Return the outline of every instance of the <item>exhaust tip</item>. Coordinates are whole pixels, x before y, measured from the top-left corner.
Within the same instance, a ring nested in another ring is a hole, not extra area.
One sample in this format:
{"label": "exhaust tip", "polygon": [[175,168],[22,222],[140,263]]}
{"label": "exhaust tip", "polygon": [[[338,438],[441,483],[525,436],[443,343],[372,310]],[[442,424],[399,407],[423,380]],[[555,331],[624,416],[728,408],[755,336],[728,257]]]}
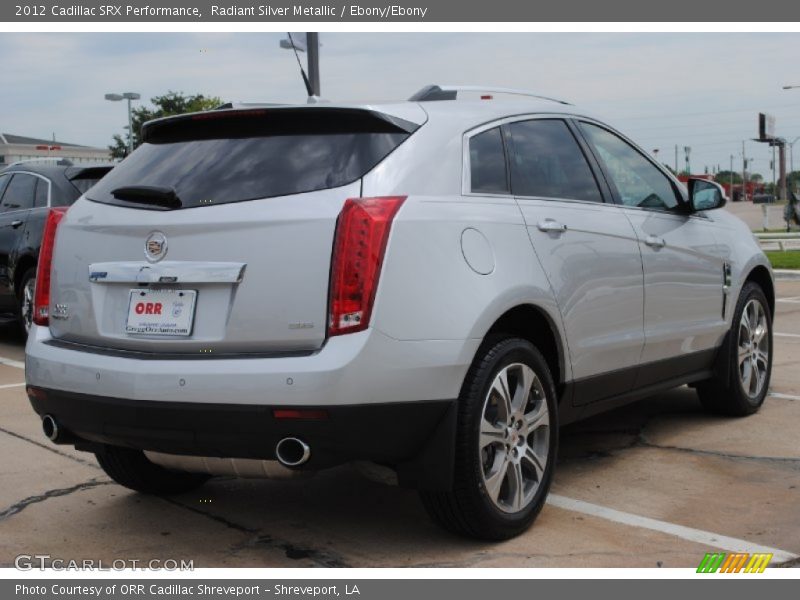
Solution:
{"label": "exhaust tip", "polygon": [[309,460],[311,453],[310,447],[303,441],[297,438],[292,437],[288,437],[280,440],[277,444],[275,450],[277,460],[284,466],[289,467],[297,467],[302,465]]}
{"label": "exhaust tip", "polygon": [[42,418],[42,428],[45,435],[48,439],[54,442],[56,441],[59,435],[59,429],[58,425],[53,416],[48,414]]}

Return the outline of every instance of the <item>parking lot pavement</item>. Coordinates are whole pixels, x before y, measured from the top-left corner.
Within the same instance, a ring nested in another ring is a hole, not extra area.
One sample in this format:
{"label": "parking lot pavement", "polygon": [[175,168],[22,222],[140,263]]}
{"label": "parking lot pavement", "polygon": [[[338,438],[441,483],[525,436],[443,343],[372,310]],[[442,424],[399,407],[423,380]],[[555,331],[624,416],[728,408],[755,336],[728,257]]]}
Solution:
{"label": "parking lot pavement", "polygon": [[45,441],[22,388],[22,341],[0,328],[0,382],[0,451],[4,457],[0,493],[0,566],[11,566],[17,554],[45,553],[60,558],[194,560],[194,566],[381,566],[696,567],[706,551],[775,551],[774,563],[797,564],[800,551],[800,448],[796,439],[800,420],[800,281],[779,282],[772,391],[760,413],[745,419],[727,419],[704,414],[693,391],[684,387],[563,429],[560,461],[551,499],[534,526],[519,538],[494,545],[455,538],[430,523],[414,492],[367,481],[349,466],[294,481],[213,480],[198,492],[168,500],[137,495],[110,482],[89,455]]}

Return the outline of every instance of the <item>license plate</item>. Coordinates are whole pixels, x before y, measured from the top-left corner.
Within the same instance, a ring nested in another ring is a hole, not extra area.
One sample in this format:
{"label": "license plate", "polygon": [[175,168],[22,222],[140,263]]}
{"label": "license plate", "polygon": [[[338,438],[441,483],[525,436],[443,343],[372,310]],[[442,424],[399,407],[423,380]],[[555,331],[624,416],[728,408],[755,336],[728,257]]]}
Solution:
{"label": "license plate", "polygon": [[126,328],[127,334],[141,334],[165,336],[189,336],[192,331],[197,291],[193,290],[159,289],[132,289],[130,293],[130,297]]}

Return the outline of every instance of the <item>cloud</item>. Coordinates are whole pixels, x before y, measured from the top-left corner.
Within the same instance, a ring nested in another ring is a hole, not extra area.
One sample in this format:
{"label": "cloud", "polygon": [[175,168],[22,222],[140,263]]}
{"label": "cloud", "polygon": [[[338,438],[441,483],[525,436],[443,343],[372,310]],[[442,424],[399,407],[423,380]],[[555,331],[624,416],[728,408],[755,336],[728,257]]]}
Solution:
{"label": "cloud", "polygon": [[[569,34],[551,33],[506,34],[408,33],[345,34],[323,33],[322,68],[323,95],[333,100],[399,100],[430,83],[468,83],[532,89],[547,95],[565,98],[593,112],[604,115],[648,149],[658,148],[671,157],[675,145],[691,145],[694,166],[727,164],[730,154],[741,150],[741,140],[754,137],[757,111],[766,109],[776,115],[779,133],[800,135],[800,92],[781,92],[781,85],[791,83],[800,49],[798,34]],[[49,138],[53,131],[62,140],[105,146],[113,133],[120,132],[127,119],[123,104],[103,101],[106,92],[137,91],[146,99],[172,90],[221,96],[224,100],[303,102],[305,94],[294,56],[277,45],[282,33],[88,33],[0,34],[0,52],[11,59],[4,61],[4,92],[0,99],[3,131]],[[766,171],[770,150],[750,142],[748,153],[764,162],[758,168]]]}

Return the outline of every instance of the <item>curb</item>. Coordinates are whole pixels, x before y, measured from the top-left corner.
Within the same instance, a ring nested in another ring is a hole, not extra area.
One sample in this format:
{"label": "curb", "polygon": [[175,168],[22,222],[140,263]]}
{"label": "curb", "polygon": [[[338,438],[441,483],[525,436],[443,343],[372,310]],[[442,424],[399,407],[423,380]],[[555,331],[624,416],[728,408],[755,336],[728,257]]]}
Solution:
{"label": "curb", "polygon": [[788,269],[778,269],[773,271],[776,280],[800,280],[800,270]]}

